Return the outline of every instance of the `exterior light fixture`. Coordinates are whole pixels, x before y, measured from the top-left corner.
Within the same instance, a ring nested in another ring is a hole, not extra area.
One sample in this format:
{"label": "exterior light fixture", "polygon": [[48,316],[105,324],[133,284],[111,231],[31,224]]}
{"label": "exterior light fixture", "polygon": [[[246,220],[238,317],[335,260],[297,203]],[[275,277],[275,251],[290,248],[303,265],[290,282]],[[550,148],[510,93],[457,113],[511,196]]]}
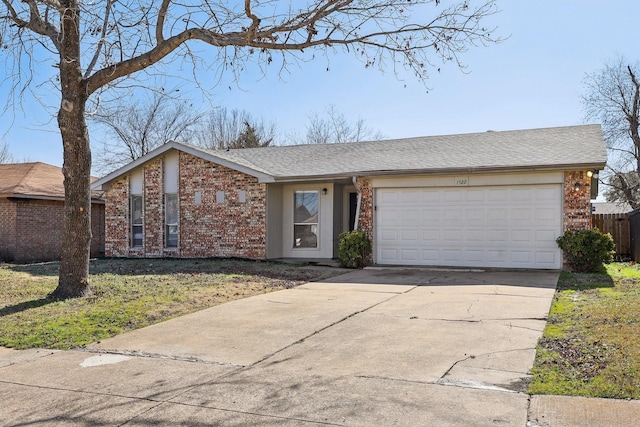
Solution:
{"label": "exterior light fixture", "polygon": [[587,177],[591,178],[593,175],[593,171],[587,171]]}
{"label": "exterior light fixture", "polygon": [[580,183],[578,182],[577,181],[574,185],[574,191],[579,191],[581,187]]}
{"label": "exterior light fixture", "polygon": [[328,189],[327,188],[323,188],[322,191],[322,195],[326,195],[328,193]]}

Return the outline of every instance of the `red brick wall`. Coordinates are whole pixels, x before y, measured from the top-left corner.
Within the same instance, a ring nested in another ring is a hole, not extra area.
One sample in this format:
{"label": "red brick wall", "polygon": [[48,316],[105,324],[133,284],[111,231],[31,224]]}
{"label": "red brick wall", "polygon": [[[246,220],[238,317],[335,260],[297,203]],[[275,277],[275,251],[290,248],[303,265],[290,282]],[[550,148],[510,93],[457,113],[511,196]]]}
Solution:
{"label": "red brick wall", "polygon": [[90,251],[91,257],[103,257],[105,250],[105,204],[92,203],[91,208],[91,222],[92,238]]}
{"label": "red brick wall", "polygon": [[109,257],[125,257],[129,256],[130,249],[129,238],[129,224],[128,220],[129,216],[129,179],[126,175],[111,183],[110,189],[105,192],[105,255]]}
{"label": "red brick wall", "polygon": [[[16,201],[10,201],[3,199],[0,203],[0,237],[14,236],[6,241],[2,238],[0,249],[0,256],[8,261],[21,262],[56,260],[60,258],[61,246],[63,235],[64,210],[62,201],[27,199]],[[91,252],[92,256],[100,256],[104,243],[104,206],[100,204],[92,204],[92,233]]]}
{"label": "red brick wall", "polygon": [[[117,257],[237,257],[259,259],[266,257],[266,185],[258,183],[256,178],[181,152],[179,158],[179,239],[178,248],[164,249],[164,170],[162,157],[144,164],[144,248],[131,249],[129,238],[129,179],[125,176],[112,183],[106,194],[106,255]],[[218,203],[215,198],[218,191],[224,191],[224,202]],[[239,190],[246,191],[246,200],[243,204],[239,200]],[[195,192],[201,192],[201,204],[195,204]]]}
{"label": "red brick wall", "polygon": [[162,257],[164,244],[164,177],[163,158],[161,157],[152,160],[145,164],[144,169],[144,251],[146,257]]}
{"label": "red brick wall", "polygon": [[[258,184],[258,179],[248,175],[204,160],[186,153],[180,153],[179,163],[180,219],[179,233],[181,257],[237,257],[259,259],[266,257],[266,184]],[[224,203],[218,203],[215,198],[218,191],[224,191]],[[195,192],[201,192],[203,202],[199,205],[195,204]],[[243,204],[239,200],[239,190],[246,191],[246,200]]]}
{"label": "red brick wall", "polygon": [[16,205],[5,198],[0,198],[0,261],[13,261],[14,255],[14,241],[16,218]]}
{"label": "red brick wall", "polygon": [[369,238],[373,241],[374,236],[373,231],[373,190],[371,186],[371,180],[368,178],[358,178],[357,182],[361,192],[361,203],[358,224],[358,228],[366,232]]}
{"label": "red brick wall", "polygon": [[[590,197],[590,191],[591,179],[587,177],[585,171],[568,171],[564,173],[564,202],[563,231],[590,228],[591,224]],[[574,189],[577,182],[580,186],[579,190]]]}

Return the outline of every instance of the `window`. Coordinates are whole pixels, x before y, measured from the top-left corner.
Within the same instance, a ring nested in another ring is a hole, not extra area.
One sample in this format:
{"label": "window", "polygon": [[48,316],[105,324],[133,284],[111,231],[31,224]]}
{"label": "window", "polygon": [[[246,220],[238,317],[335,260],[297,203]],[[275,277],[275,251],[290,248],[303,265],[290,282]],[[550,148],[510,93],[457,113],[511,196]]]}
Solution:
{"label": "window", "polygon": [[167,248],[176,248],[178,245],[178,194],[165,194],[165,233],[166,241],[165,243]]}
{"label": "window", "polygon": [[[177,151],[172,151],[167,153],[164,159],[164,190],[165,212],[165,226],[164,239],[166,248],[178,248],[178,242],[179,208],[178,190],[179,174],[179,155]],[[196,204],[201,204],[201,192],[196,192],[195,200]]]}
{"label": "window", "polygon": [[143,195],[131,195],[131,201],[130,205],[131,209],[130,215],[131,223],[131,247],[143,247]]}
{"label": "window", "polygon": [[318,248],[318,212],[319,200],[317,191],[296,191],[294,194],[294,240],[293,244],[294,248]]}

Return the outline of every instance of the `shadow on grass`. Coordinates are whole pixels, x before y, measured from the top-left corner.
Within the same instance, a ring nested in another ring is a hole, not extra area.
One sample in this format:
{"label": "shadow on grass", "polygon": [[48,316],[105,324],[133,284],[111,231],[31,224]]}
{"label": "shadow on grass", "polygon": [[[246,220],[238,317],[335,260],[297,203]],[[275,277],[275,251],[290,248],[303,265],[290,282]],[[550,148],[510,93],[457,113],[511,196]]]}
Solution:
{"label": "shadow on grass", "polygon": [[557,287],[558,290],[576,290],[574,291],[604,288],[611,288],[615,286],[614,280],[612,278],[603,267],[600,271],[592,273],[580,273],[562,272]]}
{"label": "shadow on grass", "polygon": [[36,308],[47,305],[54,302],[59,301],[52,298],[41,298],[41,299],[22,302],[14,305],[4,307],[0,309],[0,317],[2,317],[34,308]]}

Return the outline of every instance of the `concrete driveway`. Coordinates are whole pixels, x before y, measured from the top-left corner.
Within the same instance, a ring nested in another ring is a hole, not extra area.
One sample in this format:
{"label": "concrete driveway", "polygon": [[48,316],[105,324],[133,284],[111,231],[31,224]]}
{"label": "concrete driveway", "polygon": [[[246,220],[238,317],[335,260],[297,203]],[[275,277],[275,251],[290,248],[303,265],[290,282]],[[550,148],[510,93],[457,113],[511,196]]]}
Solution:
{"label": "concrete driveway", "polygon": [[232,302],[109,339],[79,351],[54,352],[41,350],[0,352],[0,425],[56,424],[145,426],[152,424],[179,425],[353,425],[526,426],[529,401],[525,392],[537,341],[543,330],[559,272],[537,271],[462,271],[415,269],[365,269],[324,281]]}

